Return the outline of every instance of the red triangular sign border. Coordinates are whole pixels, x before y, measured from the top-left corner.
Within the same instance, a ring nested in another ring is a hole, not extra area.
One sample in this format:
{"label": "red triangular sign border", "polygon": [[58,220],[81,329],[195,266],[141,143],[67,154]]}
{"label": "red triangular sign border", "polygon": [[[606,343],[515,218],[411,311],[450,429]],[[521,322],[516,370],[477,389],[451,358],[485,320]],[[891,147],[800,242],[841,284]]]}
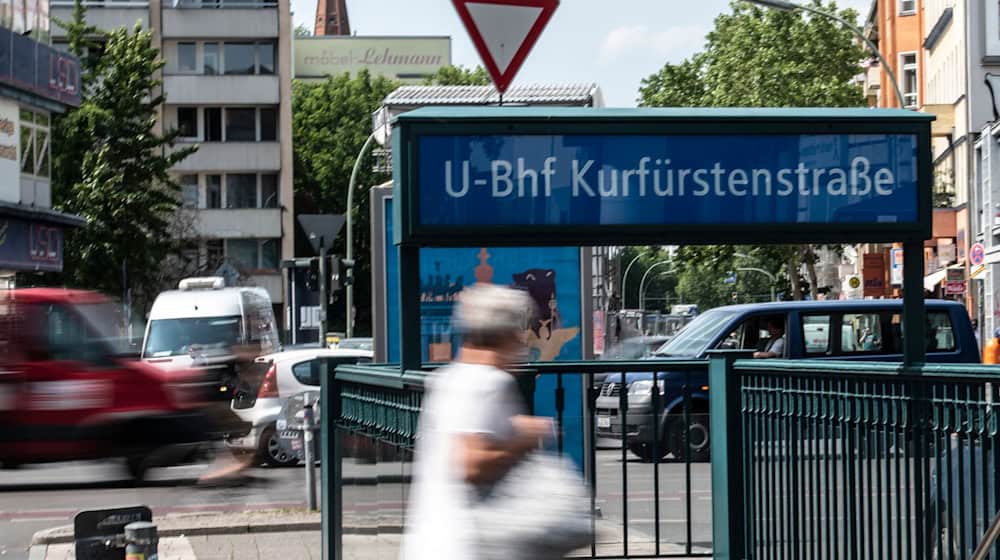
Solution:
{"label": "red triangular sign border", "polygon": [[[502,94],[507,90],[534,45],[558,6],[560,0],[452,0],[455,7],[472,40],[474,45],[479,53],[485,67],[498,91]],[[468,9],[469,3],[541,8],[541,12],[504,72],[500,71],[489,50],[477,26]]]}

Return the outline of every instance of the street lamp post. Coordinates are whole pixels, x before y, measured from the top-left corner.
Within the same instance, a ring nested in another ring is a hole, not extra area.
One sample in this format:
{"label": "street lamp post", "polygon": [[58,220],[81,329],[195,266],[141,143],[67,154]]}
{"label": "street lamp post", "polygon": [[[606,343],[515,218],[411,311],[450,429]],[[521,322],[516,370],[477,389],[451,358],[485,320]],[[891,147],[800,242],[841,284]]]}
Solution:
{"label": "street lamp post", "polygon": [[[652,284],[650,281],[650,284],[644,287],[641,299],[645,303],[645,296]],[[675,271],[669,270],[662,273],[658,276],[663,277],[671,275]],[[684,302],[679,302],[682,303]]]}
{"label": "street lamp post", "polygon": [[[356,179],[362,159],[372,143],[379,140],[380,130],[376,130],[369,135],[361,149],[354,164],[350,178],[348,192],[346,211],[346,260],[353,263],[353,195],[355,188]],[[353,335],[353,325],[354,319],[353,306],[353,266],[347,269],[346,294],[346,337],[350,339]],[[321,338],[326,334],[322,333]]]}
{"label": "street lamp post", "polygon": [[769,278],[770,282],[770,288],[771,302],[776,301],[776,279],[775,275],[763,269],[752,267],[740,267],[735,270],[740,271],[752,271],[764,274]]}
{"label": "street lamp post", "polygon": [[743,0],[745,1],[763,7],[785,11],[792,11],[799,10],[837,21],[846,27],[866,44],[879,60],[888,75],[897,95],[900,108],[904,108],[907,106],[895,74],[876,46],[866,37],[863,32],[853,24],[835,14],[823,11],[807,5],[798,4],[785,0]]}
{"label": "street lamp post", "polygon": [[647,269],[642,277],[640,282],[639,293],[639,305],[640,305],[639,309],[643,311],[645,310],[644,303],[644,290],[645,282],[650,272],[659,266],[667,264],[670,264],[671,261],[663,260],[665,261],[659,261],[653,264]]}
{"label": "street lamp post", "polygon": [[622,296],[622,309],[627,308],[626,301],[626,296],[627,278],[630,270],[635,263],[639,260],[643,253],[640,251],[632,260],[627,266],[624,273],[622,280],[621,290]]}

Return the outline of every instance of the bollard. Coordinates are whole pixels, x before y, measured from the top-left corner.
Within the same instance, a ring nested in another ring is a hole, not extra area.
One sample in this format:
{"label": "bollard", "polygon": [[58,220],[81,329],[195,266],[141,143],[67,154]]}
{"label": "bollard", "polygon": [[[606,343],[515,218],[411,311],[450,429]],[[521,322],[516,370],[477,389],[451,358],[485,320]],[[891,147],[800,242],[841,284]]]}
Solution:
{"label": "bollard", "polygon": [[157,560],[158,556],[158,543],[157,528],[153,523],[144,521],[130,523],[124,528],[126,545],[125,554],[125,560]]}
{"label": "bollard", "polygon": [[303,409],[303,435],[304,441],[303,446],[307,492],[307,500],[309,511],[317,511],[316,496],[315,469],[314,448],[314,432],[315,424],[312,404],[306,404]]}

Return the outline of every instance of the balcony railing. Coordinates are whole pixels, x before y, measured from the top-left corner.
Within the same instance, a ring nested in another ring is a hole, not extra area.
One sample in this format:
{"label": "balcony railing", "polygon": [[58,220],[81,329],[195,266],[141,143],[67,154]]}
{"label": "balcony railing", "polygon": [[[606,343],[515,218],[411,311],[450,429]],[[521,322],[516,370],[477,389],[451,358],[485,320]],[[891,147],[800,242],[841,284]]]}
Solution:
{"label": "balcony railing", "polygon": [[[148,8],[149,2],[145,0],[85,0],[81,3],[88,8]],[[51,0],[50,6],[54,8],[71,8],[75,5],[73,0]]]}
{"label": "balcony railing", "polygon": [[199,9],[256,8],[275,8],[278,4],[276,1],[264,0],[167,0],[163,6],[170,8],[191,9]]}

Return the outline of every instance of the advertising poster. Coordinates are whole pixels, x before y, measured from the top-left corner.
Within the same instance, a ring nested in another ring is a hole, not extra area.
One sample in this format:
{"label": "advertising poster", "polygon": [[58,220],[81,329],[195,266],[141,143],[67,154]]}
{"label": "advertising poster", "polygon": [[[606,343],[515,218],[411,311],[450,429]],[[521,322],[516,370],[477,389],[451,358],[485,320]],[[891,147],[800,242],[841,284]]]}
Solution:
{"label": "advertising poster", "polygon": [[[527,337],[531,361],[582,360],[581,260],[579,247],[480,248],[424,248],[420,252],[421,284],[421,349],[424,362],[447,362],[456,354],[461,344],[461,338],[452,328],[451,319],[456,297],[464,287],[480,282],[516,287],[527,291],[534,303],[534,313],[529,322]],[[583,461],[582,374],[565,374],[562,379],[565,406],[562,419],[565,450],[581,468]],[[387,243],[385,257],[387,360],[397,364],[400,359],[400,319],[398,254],[394,245]],[[555,396],[558,382],[556,375],[541,375],[536,380],[535,414],[557,417]],[[385,202],[386,239],[392,239],[392,201],[389,197]]]}
{"label": "advertising poster", "polygon": [[885,295],[885,271],[883,255],[880,253],[871,253],[863,255],[863,295],[866,297],[879,297]]}

